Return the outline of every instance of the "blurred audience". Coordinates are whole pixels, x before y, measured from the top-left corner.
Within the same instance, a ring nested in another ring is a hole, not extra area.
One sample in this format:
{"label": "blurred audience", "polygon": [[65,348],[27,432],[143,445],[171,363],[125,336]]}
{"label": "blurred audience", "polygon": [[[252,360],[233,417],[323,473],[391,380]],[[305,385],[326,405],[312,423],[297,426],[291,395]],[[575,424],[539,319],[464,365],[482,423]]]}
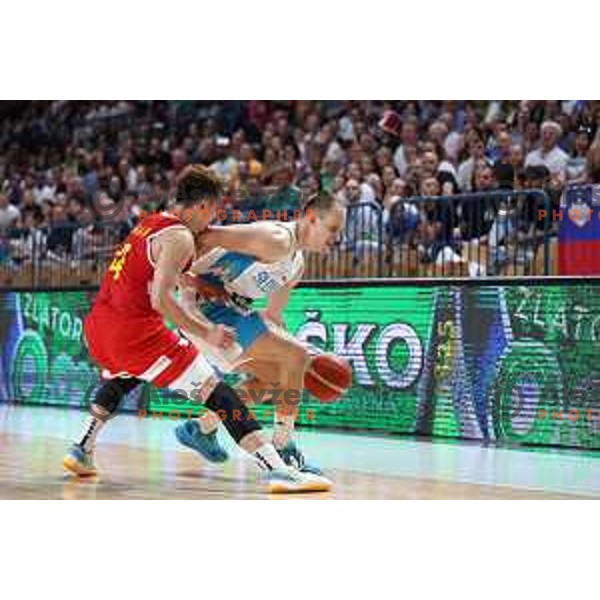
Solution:
{"label": "blurred audience", "polygon": [[[491,231],[494,248],[505,247],[517,234],[538,236],[528,189],[541,184],[555,197],[567,184],[600,183],[600,101],[155,101],[0,102],[0,236],[6,256],[7,238],[23,260],[38,246],[56,260],[86,256],[85,243],[102,248],[128,234],[142,212],[163,207],[175,177],[191,161],[209,165],[223,180],[227,191],[226,206],[243,209],[298,210],[309,195],[323,189],[344,198],[352,206],[361,206],[349,215],[345,245],[358,251],[381,245],[381,225],[394,242],[420,247],[424,260],[435,261],[442,247],[459,254],[463,242],[487,243]],[[515,191],[515,199],[500,202],[484,195],[499,189]],[[473,193],[477,201],[438,202],[435,197]],[[427,197],[427,202],[410,201],[415,196]],[[114,209],[107,228],[107,207]],[[24,231],[16,235],[9,232],[17,227]]]}

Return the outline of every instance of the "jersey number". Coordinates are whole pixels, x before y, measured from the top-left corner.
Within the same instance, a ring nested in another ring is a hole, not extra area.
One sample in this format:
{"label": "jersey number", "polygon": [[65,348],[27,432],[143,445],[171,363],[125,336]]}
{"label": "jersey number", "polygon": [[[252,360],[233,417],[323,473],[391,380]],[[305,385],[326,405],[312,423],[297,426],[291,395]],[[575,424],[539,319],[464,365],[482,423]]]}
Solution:
{"label": "jersey number", "polygon": [[127,255],[133,246],[129,243],[127,243],[116,251],[112,261],[111,262],[108,269],[113,275],[113,280],[118,280],[122,271]]}

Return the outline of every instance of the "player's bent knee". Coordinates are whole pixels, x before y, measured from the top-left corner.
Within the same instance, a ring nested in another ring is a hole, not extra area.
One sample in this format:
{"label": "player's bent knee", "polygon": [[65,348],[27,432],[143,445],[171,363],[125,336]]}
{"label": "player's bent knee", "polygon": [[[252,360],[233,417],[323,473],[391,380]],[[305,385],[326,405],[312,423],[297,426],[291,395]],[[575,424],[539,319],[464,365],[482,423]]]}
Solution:
{"label": "player's bent knee", "polygon": [[169,389],[178,394],[192,403],[205,403],[208,397],[212,394],[218,383],[218,378],[213,368],[204,356],[198,354],[192,363],[175,379],[168,386]]}
{"label": "player's bent knee", "polygon": [[205,406],[212,411],[218,414],[228,432],[238,444],[244,437],[253,432],[261,430],[261,427],[254,417],[253,414],[240,399],[235,391],[224,383],[220,382],[206,401]]}
{"label": "player's bent knee", "polygon": [[90,409],[94,413],[94,406],[99,407],[108,413],[105,415],[95,415],[99,418],[110,416],[117,412],[124,397],[135,388],[142,383],[141,380],[134,378],[114,378],[105,380],[97,391],[94,398],[92,406]]}
{"label": "player's bent knee", "polygon": [[288,371],[294,369],[299,369],[303,370],[306,369],[310,358],[308,352],[303,348],[294,346],[292,350],[287,357],[286,363],[289,367]]}
{"label": "player's bent knee", "polygon": [[213,368],[202,355],[198,355],[189,367],[169,385],[170,389],[193,402],[201,402],[210,410],[216,413],[231,436],[238,444],[246,435],[262,429],[260,425],[232,388],[219,381]]}
{"label": "player's bent knee", "polygon": [[285,364],[283,363],[279,379],[281,386],[285,389],[294,388],[298,387],[299,382],[303,381],[304,374],[309,364],[310,358],[307,352],[301,348],[293,348],[295,349],[286,356]]}

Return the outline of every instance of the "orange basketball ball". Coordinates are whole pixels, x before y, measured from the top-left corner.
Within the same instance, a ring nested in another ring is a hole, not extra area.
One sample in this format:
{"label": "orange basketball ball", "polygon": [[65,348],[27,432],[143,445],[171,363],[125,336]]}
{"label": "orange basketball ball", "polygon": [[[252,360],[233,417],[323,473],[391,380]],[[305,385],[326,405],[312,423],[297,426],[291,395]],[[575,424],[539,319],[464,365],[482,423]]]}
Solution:
{"label": "orange basketball ball", "polygon": [[320,354],[313,357],[305,374],[304,383],[304,387],[320,401],[323,403],[335,402],[352,384],[352,369],[348,361],[333,354]]}

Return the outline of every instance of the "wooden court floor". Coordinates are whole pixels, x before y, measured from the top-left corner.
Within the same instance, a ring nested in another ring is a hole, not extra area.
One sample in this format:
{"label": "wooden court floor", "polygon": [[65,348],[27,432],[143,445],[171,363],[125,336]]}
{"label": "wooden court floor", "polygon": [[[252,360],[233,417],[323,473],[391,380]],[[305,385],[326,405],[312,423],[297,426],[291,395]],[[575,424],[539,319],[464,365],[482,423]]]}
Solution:
{"label": "wooden court floor", "polygon": [[189,450],[180,448],[173,437],[173,423],[143,420],[123,415],[110,422],[99,439],[97,459],[100,475],[92,479],[78,479],[64,473],[62,459],[71,441],[80,429],[85,413],[60,409],[0,405],[0,499],[305,499],[316,500],[339,499],[554,499],[600,498],[600,458],[576,453],[564,454],[517,452],[456,444],[452,445],[410,441],[399,438],[313,432],[300,432],[302,446],[323,468],[335,485],[331,492],[318,494],[268,495],[260,483],[258,471],[249,460],[237,454],[223,466],[211,466]]}
{"label": "wooden court floor", "polygon": [[232,499],[306,499],[315,500],[338,499],[555,499],[584,498],[575,494],[560,494],[495,486],[439,481],[421,478],[394,477],[335,469],[327,472],[334,482],[334,489],[329,493],[288,495],[267,495],[261,486],[254,469],[243,461],[233,461],[222,468],[210,466],[189,452],[129,447],[123,444],[107,444],[99,452],[98,464],[103,469],[98,477],[90,479],[80,479],[64,474],[61,463],[66,444],[50,437],[33,446],[25,436],[1,434],[0,439],[0,499]]}

